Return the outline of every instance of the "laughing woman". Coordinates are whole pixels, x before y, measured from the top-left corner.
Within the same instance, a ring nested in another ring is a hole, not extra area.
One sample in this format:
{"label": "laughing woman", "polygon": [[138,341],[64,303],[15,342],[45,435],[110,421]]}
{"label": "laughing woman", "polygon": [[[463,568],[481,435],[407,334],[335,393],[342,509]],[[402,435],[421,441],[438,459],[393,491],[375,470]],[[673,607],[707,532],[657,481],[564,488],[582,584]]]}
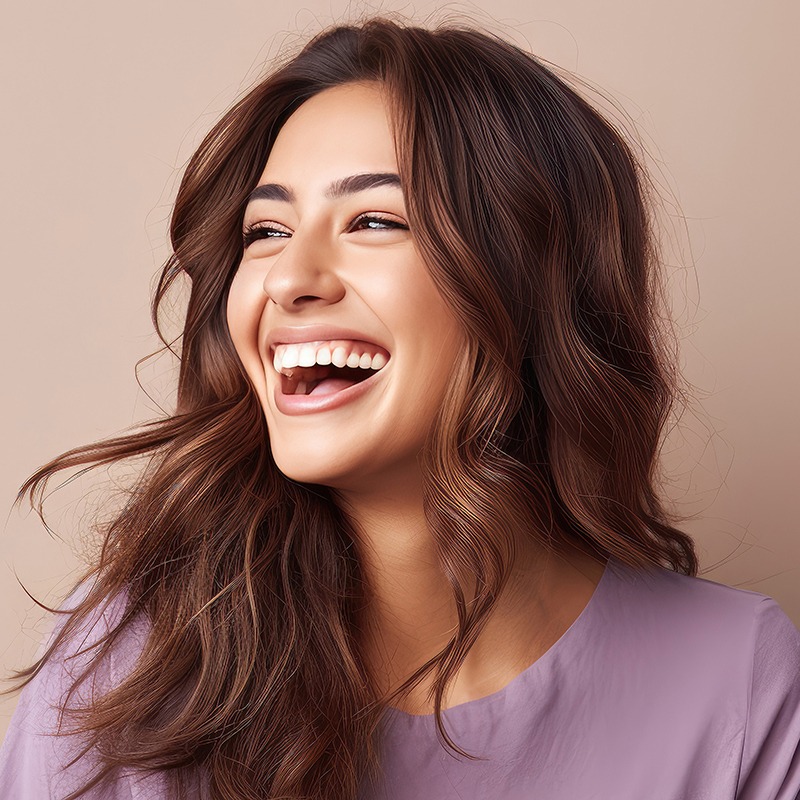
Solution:
{"label": "laughing woman", "polygon": [[33,475],[21,489],[36,504],[57,471],[147,455],[147,467],[106,534],[102,556],[73,593],[40,660],[21,675],[26,685],[0,757],[0,793],[4,798],[408,799],[548,798],[791,800],[800,790],[800,634],[773,598],[703,580],[691,539],[677,528],[659,500],[657,454],[677,388],[666,335],[659,323],[658,261],[645,173],[618,132],[567,84],[517,46],[465,25],[428,29],[377,18],[320,33],[235,105],[208,135],[186,168],[170,224],[173,249],[154,299],[156,310],[178,275],[191,278],[175,414],[126,435],[63,454]]}

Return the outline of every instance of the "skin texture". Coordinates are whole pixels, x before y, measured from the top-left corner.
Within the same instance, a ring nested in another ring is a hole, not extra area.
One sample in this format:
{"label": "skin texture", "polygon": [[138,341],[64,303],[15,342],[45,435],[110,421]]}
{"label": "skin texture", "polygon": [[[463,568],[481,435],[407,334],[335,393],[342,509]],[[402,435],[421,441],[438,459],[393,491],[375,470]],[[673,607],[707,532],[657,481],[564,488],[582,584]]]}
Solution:
{"label": "skin texture", "polygon": [[[359,552],[376,600],[364,625],[365,645],[380,688],[393,688],[444,646],[458,622],[450,588],[436,562],[433,541],[422,509],[421,474],[416,458],[439,409],[452,366],[463,349],[464,333],[436,288],[413,242],[401,187],[383,186],[329,200],[323,192],[333,180],[366,172],[397,173],[393,134],[379,85],[349,84],[328,89],[304,102],[282,126],[258,184],[279,183],[294,192],[295,202],[259,198],[248,203],[244,225],[268,225],[279,233],[248,246],[231,287],[227,312],[233,343],[264,409],[275,464],[291,479],[331,486],[360,531]],[[446,700],[446,708],[500,689],[553,645],[586,606],[605,566],[573,550],[564,559],[551,556],[532,541],[520,542],[518,562],[497,609],[468,656]],[[352,328],[384,346],[392,356],[375,385],[361,397],[333,410],[295,416],[280,413],[272,396],[279,379],[265,343],[272,328],[320,323]],[[413,714],[433,711],[424,696],[430,683],[424,680],[400,707]],[[365,212],[400,224],[356,223]]]}
{"label": "skin texture", "polygon": [[[259,183],[280,183],[295,192],[296,203],[257,199],[248,204],[244,224],[268,223],[281,233],[248,246],[229,294],[228,321],[235,345],[261,401],[269,428],[273,457],[283,473],[295,480],[323,484],[356,494],[382,488],[394,494],[405,491],[418,473],[415,460],[446,389],[451,364],[462,348],[463,333],[435,287],[408,231],[402,189],[384,185],[332,200],[324,197],[324,190],[332,180],[363,172],[397,172],[394,147],[385,113],[375,90],[349,87],[330,89],[306,101],[281,128]],[[316,323],[331,324],[363,331],[366,338],[381,344],[392,354],[377,383],[366,395],[337,409],[291,417],[277,410],[272,393],[280,380],[262,344],[273,327],[300,327]],[[353,223],[367,211],[394,223]]]}

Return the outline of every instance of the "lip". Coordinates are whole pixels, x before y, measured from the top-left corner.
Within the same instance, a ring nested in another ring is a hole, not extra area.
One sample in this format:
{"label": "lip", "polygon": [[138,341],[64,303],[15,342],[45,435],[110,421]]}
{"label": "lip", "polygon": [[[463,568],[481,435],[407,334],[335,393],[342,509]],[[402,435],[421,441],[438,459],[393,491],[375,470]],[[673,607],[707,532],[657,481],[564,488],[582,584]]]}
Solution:
{"label": "lip", "polygon": [[313,324],[304,326],[280,327],[271,329],[265,341],[265,349],[269,354],[276,344],[285,344],[342,339],[360,341],[379,346],[390,353],[387,347],[364,332],[342,327],[324,324]]}
{"label": "lip", "polygon": [[336,409],[362,396],[375,386],[388,366],[388,365],[367,378],[347,388],[332,394],[318,396],[301,394],[282,394],[280,382],[274,387],[273,398],[279,412],[286,415],[293,416],[315,413]]}

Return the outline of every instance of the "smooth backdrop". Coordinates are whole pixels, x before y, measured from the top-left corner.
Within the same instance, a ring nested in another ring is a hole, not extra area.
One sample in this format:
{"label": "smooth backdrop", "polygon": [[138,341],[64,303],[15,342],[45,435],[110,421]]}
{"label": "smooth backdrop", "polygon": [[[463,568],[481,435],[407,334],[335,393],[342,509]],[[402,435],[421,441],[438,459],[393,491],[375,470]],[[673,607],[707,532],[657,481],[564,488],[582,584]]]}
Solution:
{"label": "smooth backdrop", "polygon": [[[664,233],[673,310],[681,335],[681,359],[694,399],[665,447],[668,491],[698,544],[705,578],[772,595],[800,625],[800,540],[794,505],[798,480],[798,249],[798,49],[799,5],[789,0],[525,0],[496,0],[479,5],[387,2],[366,6],[337,2],[140,0],[136,2],[8,3],[0,36],[2,200],[2,312],[0,316],[3,370],[0,565],[0,667],[6,672],[31,660],[44,630],[42,617],[18,581],[43,600],[56,603],[70,587],[83,554],[95,545],[88,522],[94,510],[109,515],[114,506],[90,476],[76,478],[48,501],[50,536],[35,517],[11,510],[16,489],[33,470],[57,453],[151,418],[174,401],[174,363],[164,356],[143,365],[137,385],[134,362],[156,349],[147,307],[154,277],[167,254],[166,223],[182,166],[209,127],[277,52],[335,20],[367,9],[400,11],[421,20],[463,10],[599,88],[633,120],[664,195]],[[15,701],[0,701],[0,735]]]}

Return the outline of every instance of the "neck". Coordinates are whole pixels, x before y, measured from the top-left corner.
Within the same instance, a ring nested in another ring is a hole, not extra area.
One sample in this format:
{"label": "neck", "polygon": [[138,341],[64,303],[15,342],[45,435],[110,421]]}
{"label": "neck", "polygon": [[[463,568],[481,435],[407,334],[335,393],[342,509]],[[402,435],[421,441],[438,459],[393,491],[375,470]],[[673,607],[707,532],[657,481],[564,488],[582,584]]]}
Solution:
{"label": "neck", "polygon": [[[458,629],[457,607],[449,583],[438,562],[434,540],[423,511],[421,485],[416,491],[355,493],[339,493],[342,504],[354,524],[357,534],[357,546],[370,599],[360,626],[367,663],[381,694],[394,690],[427,661],[441,651]],[[602,564],[573,548],[556,556],[531,537],[517,544],[517,555],[507,582],[485,627],[469,652],[445,699],[445,707],[489,694],[504,685],[550,647],[566,630],[588,601],[602,571]],[[401,700],[401,706],[413,713],[428,713],[431,709],[426,694],[432,683],[430,673]]]}

